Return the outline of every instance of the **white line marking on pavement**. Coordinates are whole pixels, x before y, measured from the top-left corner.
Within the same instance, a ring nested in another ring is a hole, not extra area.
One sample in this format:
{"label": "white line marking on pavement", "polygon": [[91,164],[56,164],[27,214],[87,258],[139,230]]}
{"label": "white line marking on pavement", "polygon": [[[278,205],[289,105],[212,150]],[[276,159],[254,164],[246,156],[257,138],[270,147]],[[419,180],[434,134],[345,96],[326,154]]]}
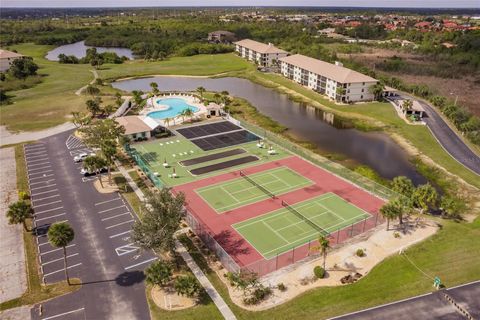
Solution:
{"label": "white line marking on pavement", "polygon": [[[39,168],[29,169],[28,168],[28,172],[29,172],[35,171],[42,170],[47,169],[52,167],[49,165],[47,165],[47,166]],[[48,172],[49,171],[45,170],[44,172]],[[32,173],[35,174],[40,174],[38,173]],[[52,171],[51,169],[50,171]]]}
{"label": "white line marking on pavement", "polygon": [[[54,201],[49,203],[39,205],[35,205],[34,203],[34,208],[36,208],[44,206],[48,206],[48,205],[61,202],[61,200],[56,200],[58,201]],[[58,194],[56,195],[33,200],[36,201],[34,202],[40,201],[51,198],[57,197],[60,195]]]}
{"label": "white line marking on pavement", "polygon": [[46,158],[40,159],[31,160],[27,159],[27,162],[28,164],[33,163],[40,161],[44,161],[49,159],[47,156]]}
{"label": "white line marking on pavement", "polygon": [[46,145],[33,145],[31,146],[23,148],[26,150],[24,151],[35,150],[41,149],[43,148],[44,150],[45,146]]}
{"label": "white line marking on pavement", "polygon": [[[61,272],[65,271],[64,270],[64,268],[58,270],[45,274],[44,273],[44,277],[45,277]],[[67,269],[70,269],[81,265],[83,263],[79,263],[71,266],[68,266]]]}
{"label": "white line marking on pavement", "polygon": [[138,251],[140,248],[134,245],[134,243],[132,243],[119,247],[115,248],[115,250],[118,256],[122,256],[129,253]]}
{"label": "white line marking on pavement", "polygon": [[39,187],[32,188],[30,189],[31,191],[35,190],[42,189],[50,187],[56,186],[56,184],[52,184],[50,185]]}
{"label": "white line marking on pavement", "polygon": [[111,236],[109,236],[109,238],[113,238],[126,234],[131,232],[131,230],[127,230],[129,231],[122,232]]}
{"label": "white line marking on pavement", "polygon": [[[43,255],[58,251],[64,249],[62,248],[55,248],[57,249],[53,249],[39,254],[42,255]],[[77,244],[74,244],[66,246],[66,248],[69,248],[74,246]]]}
{"label": "white line marking on pavement", "polygon": [[[45,211],[34,212],[35,214],[36,215],[44,213],[49,212],[63,208],[63,206],[60,206],[55,208],[44,210]],[[58,202],[60,202],[59,200]]]}
{"label": "white line marking on pavement", "polygon": [[97,203],[94,204],[95,206],[103,204],[114,201],[119,200],[122,198],[120,197],[113,199]]}
{"label": "white line marking on pavement", "polygon": [[39,244],[38,245],[39,247],[45,245],[50,244],[48,241],[47,242]]}
{"label": "white line marking on pavement", "polygon": [[[28,175],[30,181],[38,179],[41,179],[49,177],[54,176],[54,174],[45,174],[45,172],[51,172],[54,170],[45,170],[47,171],[31,174]],[[34,175],[38,175],[36,174],[43,174],[43,176],[32,178],[30,178],[30,176]]]}
{"label": "white line marking on pavement", "polygon": [[53,218],[65,215],[67,213],[62,213],[60,214],[59,214],[51,216],[38,219],[37,218],[35,219],[37,222],[40,221]]}
{"label": "white line marking on pavement", "polygon": [[129,223],[135,221],[132,219],[130,220],[116,224],[105,228],[106,229],[110,229],[124,224]]}
{"label": "white line marking on pavement", "polygon": [[115,207],[108,209],[100,211],[97,213],[102,213],[117,209],[119,208],[126,207],[125,205],[120,205],[122,206]]}
{"label": "white line marking on pavement", "polygon": [[34,151],[28,152],[25,153],[25,157],[28,159],[30,157],[41,155],[46,155],[47,153],[45,149],[39,149]]}
{"label": "white line marking on pavement", "polygon": [[30,183],[30,186],[39,184],[46,183],[48,184],[50,182],[55,181],[55,179],[46,179],[48,180],[36,182],[32,183]]}
{"label": "white line marking on pavement", "polygon": [[50,164],[50,161],[43,161],[45,162],[29,165],[27,162],[27,167],[29,168],[43,165]]}
{"label": "white line marking on pavement", "polygon": [[126,212],[126,213],[119,214],[109,217],[102,219],[101,220],[101,221],[105,221],[121,216],[125,215],[130,214],[130,212]]}
{"label": "white line marking on pavement", "polygon": [[86,308],[81,308],[74,310],[70,311],[60,314],[52,316],[45,318],[41,319],[43,320],[47,320],[56,318],[69,314],[81,311],[82,311]]}
{"label": "white line marking on pavement", "polygon": [[38,193],[32,194],[32,196],[36,196],[42,194],[48,193],[56,191],[58,191],[58,190],[56,187],[55,189],[51,190]]}
{"label": "white line marking on pavement", "polygon": [[[64,260],[64,258],[62,257],[57,259],[56,259],[43,263],[42,262],[42,266],[44,266],[55,262]],[[75,253],[71,255],[67,255],[67,259],[75,256],[79,255],[79,253]]]}
{"label": "white line marking on pavement", "polygon": [[129,270],[130,269],[146,263],[159,259],[156,256],[155,258],[149,259],[139,263],[126,267],[125,266],[125,270]]}

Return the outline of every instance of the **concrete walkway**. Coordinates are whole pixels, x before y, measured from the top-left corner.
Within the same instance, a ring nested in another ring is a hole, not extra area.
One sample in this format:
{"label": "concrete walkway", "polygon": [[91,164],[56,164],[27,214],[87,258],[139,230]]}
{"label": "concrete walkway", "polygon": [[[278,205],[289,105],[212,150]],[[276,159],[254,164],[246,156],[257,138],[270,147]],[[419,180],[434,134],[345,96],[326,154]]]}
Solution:
{"label": "concrete walkway", "polygon": [[14,148],[5,148],[0,153],[0,176],[2,180],[0,187],[0,255],[2,258],[0,260],[0,303],[14,299],[20,296],[26,291],[27,287],[24,245],[23,236],[23,225],[9,225],[6,213],[10,204],[18,200],[16,184],[16,172],[15,153]]}
{"label": "concrete walkway", "polygon": [[[211,298],[225,319],[231,320],[235,320],[236,318],[234,314],[214,287],[208,279],[195,262],[184,246],[178,241],[176,241],[176,246],[177,250],[185,261],[188,266],[204,288]],[[119,171],[125,178],[127,182],[141,201],[145,201],[145,195],[129,175],[127,170],[117,161],[115,163]]]}
{"label": "concrete walkway", "polygon": [[76,127],[70,122],[66,122],[66,123],[50,128],[44,130],[29,132],[25,132],[16,134],[9,132],[3,125],[0,129],[0,145],[7,145],[20,143],[30,141],[34,141],[38,140],[64,132],[70,130],[74,129]]}
{"label": "concrete walkway", "polygon": [[75,93],[77,95],[81,95],[83,91],[87,88],[88,85],[90,85],[94,84],[97,78],[99,77],[97,71],[95,70],[89,70],[93,73],[94,77],[94,78],[89,84],[82,87],[78,89]]}

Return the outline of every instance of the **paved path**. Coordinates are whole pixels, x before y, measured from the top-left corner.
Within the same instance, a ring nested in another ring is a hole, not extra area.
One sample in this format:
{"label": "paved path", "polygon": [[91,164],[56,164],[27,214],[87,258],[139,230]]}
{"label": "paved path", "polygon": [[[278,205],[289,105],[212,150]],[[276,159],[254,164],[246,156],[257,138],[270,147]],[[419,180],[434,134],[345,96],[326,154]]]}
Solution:
{"label": "paved path", "polygon": [[462,320],[467,319],[456,307],[445,298],[444,293],[448,294],[461,308],[465,310],[475,319],[480,319],[480,299],[477,298],[480,296],[480,281],[476,281],[471,283],[411,298],[352,313],[331,319],[344,320],[361,320],[378,319],[401,320],[430,320],[443,319]]}
{"label": "paved path", "polygon": [[[206,291],[209,295],[225,319],[230,320],[236,319],[236,317],[220,295],[208,279],[195,262],[184,246],[178,241],[176,241],[176,246],[177,250],[185,261],[193,273],[197,278]],[[146,198],[141,190],[131,178],[126,169],[122,167],[118,162],[116,164],[119,170],[126,179],[129,184],[142,202]]]}
{"label": "paved path", "polygon": [[409,95],[402,93],[400,98],[417,100],[425,109],[427,116],[423,118],[423,120],[434,136],[443,148],[456,160],[467,168],[479,175],[480,175],[480,157],[471,150],[456,133],[455,131],[451,129],[448,125],[432,106],[425,102]]}
{"label": "paved path", "polygon": [[78,89],[75,93],[77,95],[81,95],[82,92],[86,89],[88,85],[90,85],[94,84],[97,78],[99,77],[97,71],[95,70],[89,70],[93,73],[94,77],[94,78],[89,84],[82,87]]}
{"label": "paved path", "polygon": [[50,128],[44,130],[29,132],[25,132],[17,134],[10,133],[6,128],[2,126],[0,133],[0,145],[7,145],[20,143],[30,141],[34,141],[45,138],[67,131],[74,129],[76,127],[70,122],[66,122],[66,123]]}
{"label": "paved path", "polygon": [[0,175],[2,182],[0,185],[0,257],[1,255],[0,264],[0,303],[20,297],[26,291],[27,287],[25,264],[25,255],[23,237],[23,229],[22,225],[9,225],[6,215],[9,205],[17,200],[16,176],[15,153],[14,148],[1,149],[0,156]]}

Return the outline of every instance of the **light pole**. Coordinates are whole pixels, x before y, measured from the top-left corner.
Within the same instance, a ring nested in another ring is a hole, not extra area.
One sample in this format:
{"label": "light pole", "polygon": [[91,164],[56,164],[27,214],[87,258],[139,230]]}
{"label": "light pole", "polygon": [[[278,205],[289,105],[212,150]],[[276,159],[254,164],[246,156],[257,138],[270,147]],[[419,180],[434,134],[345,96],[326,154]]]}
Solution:
{"label": "light pole", "polygon": [[454,94],[456,93],[451,92],[450,95],[455,95],[454,106],[456,106],[457,105],[458,95]]}

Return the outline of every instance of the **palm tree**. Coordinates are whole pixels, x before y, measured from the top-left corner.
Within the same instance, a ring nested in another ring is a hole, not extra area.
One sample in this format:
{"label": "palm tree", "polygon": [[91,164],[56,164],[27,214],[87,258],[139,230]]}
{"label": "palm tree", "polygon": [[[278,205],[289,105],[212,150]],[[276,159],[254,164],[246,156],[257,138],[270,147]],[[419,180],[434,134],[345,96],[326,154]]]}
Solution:
{"label": "palm tree", "polygon": [[346,91],[346,89],[342,87],[337,87],[336,92],[336,97],[337,101],[340,101],[342,96],[345,95]]}
{"label": "palm tree", "polygon": [[413,104],[412,100],[408,99],[407,99],[405,100],[404,100],[402,104],[402,109],[403,107],[404,112],[410,111],[413,105]]}
{"label": "palm tree", "polygon": [[170,123],[173,119],[168,117],[166,118],[164,118],[163,121],[166,127],[169,127]]}
{"label": "palm tree", "polygon": [[201,86],[196,88],[196,92],[200,94],[202,101],[203,99],[203,95],[206,91],[207,90],[203,87]]}
{"label": "palm tree", "polygon": [[214,97],[214,101],[217,103],[219,103],[221,96],[219,93],[215,93],[213,99]]}
{"label": "palm tree", "polygon": [[326,267],[326,259],[328,250],[330,247],[330,243],[328,238],[322,235],[321,235],[318,240],[319,242],[319,250],[323,257],[323,267],[324,271]]}
{"label": "palm tree", "polygon": [[397,203],[393,200],[392,200],[383,205],[380,209],[380,213],[381,213],[383,217],[387,219],[387,232],[389,229],[389,224],[391,219],[394,219],[400,215],[400,209]]}
{"label": "palm tree", "polygon": [[32,214],[32,207],[26,202],[22,200],[20,200],[10,205],[6,215],[9,221],[9,224],[23,224],[23,226],[24,230],[28,232],[29,231],[26,225],[26,219],[30,218]]}
{"label": "palm tree", "polygon": [[[108,165],[107,164],[106,160],[100,157],[96,156],[88,156],[83,162],[83,167],[89,171],[87,172],[101,172],[99,171],[104,168]],[[103,189],[103,183],[101,179],[101,175],[99,174],[98,173],[97,177]]]}
{"label": "palm tree", "polygon": [[151,82],[150,85],[151,89],[152,87],[152,92],[155,96],[158,95],[159,91],[158,88],[158,84],[155,82]]}
{"label": "palm tree", "polygon": [[384,84],[381,82],[377,82],[377,83],[369,87],[369,92],[373,94],[375,100],[379,100],[380,99],[382,94],[385,89]]}
{"label": "palm tree", "polygon": [[74,237],[74,231],[72,227],[68,223],[64,222],[57,222],[50,226],[48,230],[47,237],[48,235],[48,240],[53,247],[63,248],[64,264],[64,269],[67,282],[70,286],[70,281],[68,273],[67,259],[67,255],[66,248],[69,243],[73,241]]}
{"label": "palm tree", "polygon": [[190,120],[191,120],[194,114],[193,110],[190,108],[188,108],[186,109],[182,112],[185,117],[190,118]]}
{"label": "palm tree", "polygon": [[86,101],[87,109],[92,115],[92,117],[95,117],[97,113],[101,111],[101,109],[100,104],[99,104],[97,99],[91,100],[93,99],[90,99]]}

